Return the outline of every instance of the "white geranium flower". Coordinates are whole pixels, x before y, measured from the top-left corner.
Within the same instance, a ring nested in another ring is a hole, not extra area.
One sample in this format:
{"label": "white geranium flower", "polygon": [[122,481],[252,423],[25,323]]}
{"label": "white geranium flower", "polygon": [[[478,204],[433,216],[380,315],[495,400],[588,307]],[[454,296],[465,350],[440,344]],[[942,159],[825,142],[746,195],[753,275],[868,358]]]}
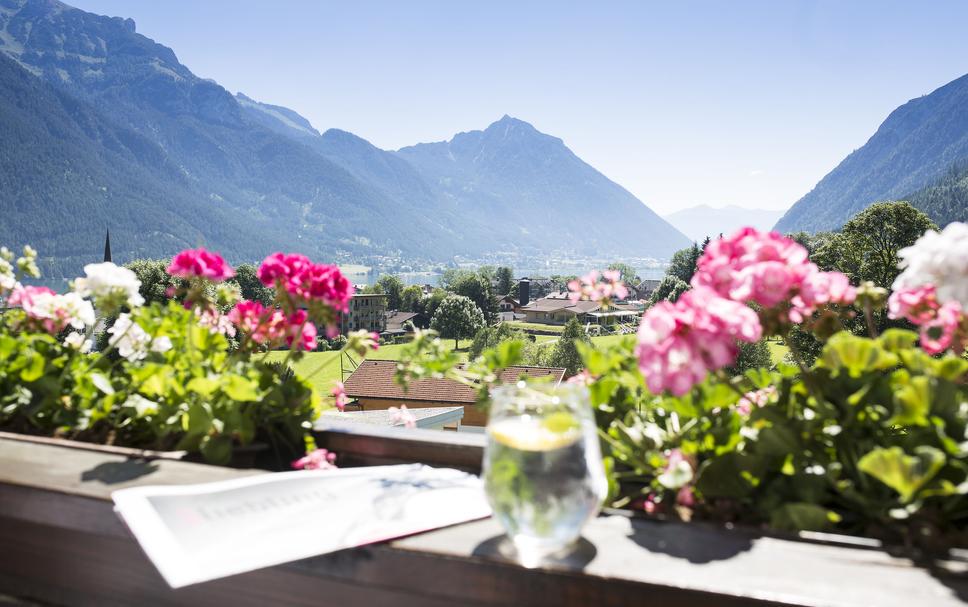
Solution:
{"label": "white geranium flower", "polygon": [[149,352],[163,353],[174,347],[169,336],[159,336],[153,339],[140,325],[132,320],[129,314],[123,313],[118,318],[112,327],[106,331],[113,336],[109,340],[109,345],[116,348],[121,356],[133,362],[144,359]]}
{"label": "white geranium flower", "polygon": [[133,394],[127,398],[123,404],[124,407],[130,407],[136,410],[136,411],[139,416],[143,416],[149,414],[157,413],[158,409],[158,403],[150,400],[138,394]]}
{"label": "white geranium flower", "polygon": [[86,277],[76,279],[73,290],[83,297],[91,297],[95,299],[105,299],[123,297],[128,306],[135,307],[142,305],[145,301],[139,292],[141,284],[134,272],[110,262],[89,264],[84,267]]}
{"label": "white geranium flower", "polygon": [[12,291],[17,284],[13,267],[11,263],[2,257],[0,257],[0,291]]}
{"label": "white geranium flower", "polygon": [[94,326],[96,322],[96,318],[94,308],[90,301],[84,299],[76,293],[66,293],[54,297],[53,305],[67,314],[69,324],[75,329],[82,330],[89,326]]}
{"label": "white geranium flower", "polygon": [[85,337],[82,333],[72,332],[65,338],[65,344],[81,353],[86,353],[90,352],[93,346],[93,342],[89,339],[85,339]]}
{"label": "white geranium flower", "polygon": [[132,320],[129,314],[123,312],[107,332],[113,336],[109,340],[109,345],[116,348],[121,356],[131,361],[142,360],[147,354],[151,339],[141,326]]}
{"label": "white geranium flower", "polygon": [[159,336],[152,341],[150,348],[152,352],[161,353],[168,351],[172,348],[172,343],[169,337],[165,336]]}
{"label": "white geranium flower", "polygon": [[894,283],[891,289],[912,288],[927,284],[935,285],[938,300],[943,304],[952,301],[958,301],[964,309],[968,309],[968,224],[956,222],[948,225],[942,232],[928,231],[911,246],[899,251],[900,261],[899,265],[903,270]]}

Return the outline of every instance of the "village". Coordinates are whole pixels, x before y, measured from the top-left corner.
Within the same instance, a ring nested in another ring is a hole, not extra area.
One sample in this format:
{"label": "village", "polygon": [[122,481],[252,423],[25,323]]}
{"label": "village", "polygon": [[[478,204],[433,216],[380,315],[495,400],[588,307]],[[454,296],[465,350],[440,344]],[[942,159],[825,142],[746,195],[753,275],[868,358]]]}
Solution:
{"label": "village", "polygon": [[[451,379],[435,379],[416,381],[404,389],[395,380],[396,362],[392,360],[350,360],[342,369],[341,377],[348,400],[343,411],[332,410],[324,414],[325,420],[388,426],[403,425],[403,421],[387,412],[405,407],[410,413],[414,427],[478,433],[483,433],[488,417],[476,406],[476,391]],[[604,307],[600,301],[573,300],[567,291],[554,290],[558,281],[547,278],[520,277],[515,282],[513,294],[491,295],[496,323],[521,330],[533,340],[539,336],[553,340],[570,320],[577,322],[588,336],[624,335],[634,333],[649,298],[662,281],[654,279],[640,280],[629,286],[627,297]],[[358,285],[345,314],[341,316],[340,329],[343,334],[360,329],[374,333],[389,343],[405,342],[417,328],[428,328],[429,322],[418,312],[388,309],[389,294],[367,292],[367,285]],[[522,378],[549,377],[555,384],[567,379],[569,370],[560,367],[514,366],[502,371],[501,383],[513,383]],[[423,298],[432,297],[436,287],[427,284],[419,286]],[[501,286],[496,278],[490,281],[491,290]],[[542,294],[533,299],[531,293]]]}

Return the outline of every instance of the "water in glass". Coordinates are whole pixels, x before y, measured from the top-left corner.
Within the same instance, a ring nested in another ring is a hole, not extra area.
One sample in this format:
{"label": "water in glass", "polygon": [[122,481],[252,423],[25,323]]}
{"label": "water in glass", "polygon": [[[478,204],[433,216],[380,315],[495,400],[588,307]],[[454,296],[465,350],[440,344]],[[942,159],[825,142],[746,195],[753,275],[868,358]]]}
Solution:
{"label": "water in glass", "polygon": [[515,385],[502,386],[493,391],[487,431],[487,439],[483,469],[486,492],[495,517],[503,527],[517,550],[519,558],[525,565],[534,566],[547,556],[561,552],[577,540],[585,523],[597,513],[606,494],[607,487],[597,434],[586,387],[577,385],[530,385],[520,382]]}

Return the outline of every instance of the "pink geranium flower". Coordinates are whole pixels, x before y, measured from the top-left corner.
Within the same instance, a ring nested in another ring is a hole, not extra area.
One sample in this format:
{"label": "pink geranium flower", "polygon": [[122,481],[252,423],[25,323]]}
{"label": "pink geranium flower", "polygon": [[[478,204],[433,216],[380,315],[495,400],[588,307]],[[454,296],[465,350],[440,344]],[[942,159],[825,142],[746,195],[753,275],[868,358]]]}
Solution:
{"label": "pink geranium flower", "polygon": [[794,241],[774,232],[763,233],[751,228],[744,228],[730,237],[711,242],[697,263],[697,270],[692,280],[693,287],[707,287],[723,297],[737,302],[754,303],[769,309],[787,305],[786,322],[801,322],[813,313],[818,306],[831,304],[848,305],[856,299],[856,292],[845,275],[837,272],[822,272],[808,260],[806,249]]}
{"label": "pink geranium flower", "polygon": [[335,400],[335,405],[340,412],[344,411],[346,406],[350,402],[347,396],[343,382],[337,381],[331,392]]}
{"label": "pink geranium flower", "polygon": [[920,342],[923,349],[930,354],[938,354],[951,348],[954,343],[964,316],[960,302],[952,300],[939,307],[936,317],[920,325]]}
{"label": "pink geranium flower", "polygon": [[291,465],[294,469],[313,470],[325,470],[338,468],[335,464],[336,456],[335,454],[325,449],[317,449],[308,453],[303,457],[291,463]]}
{"label": "pink geranium flower", "polygon": [[235,272],[231,267],[218,253],[210,252],[203,248],[184,250],[174,256],[167,270],[170,275],[186,279],[198,277],[217,282],[223,281],[234,276]]}
{"label": "pink geranium flower", "polygon": [[737,340],[752,342],[759,340],[763,330],[755,312],[745,305],[721,297],[709,288],[695,288],[684,293],[677,302],[660,301],[643,315],[638,335],[637,351],[640,369],[650,390],[656,393],[666,390],[680,397],[706,377],[709,372],[733,364],[738,354]]}
{"label": "pink geranium flower", "polygon": [[898,289],[891,294],[888,301],[888,314],[890,318],[895,319],[903,318],[916,325],[920,325],[931,320],[936,316],[940,306],[938,302],[934,285],[926,284],[914,287]]}
{"label": "pink geranium flower", "polygon": [[394,425],[402,425],[407,428],[416,428],[416,417],[408,410],[406,405],[401,405],[400,408],[394,407],[389,407],[388,411],[391,420]]}
{"label": "pink geranium flower", "polygon": [[335,265],[315,264],[303,255],[275,253],[265,259],[258,270],[257,274],[261,282],[267,286],[274,286],[307,303],[315,301],[322,302],[336,310],[346,312],[348,308],[348,303],[353,293],[353,286]]}
{"label": "pink geranium flower", "polygon": [[285,316],[280,310],[264,307],[260,302],[245,300],[241,300],[227,315],[228,319],[243,332],[249,335],[253,342],[260,344],[268,344],[277,343],[287,336],[289,326]]}
{"label": "pink geranium flower", "polygon": [[575,303],[582,300],[595,301],[607,306],[614,300],[622,300],[628,296],[628,288],[620,281],[621,273],[616,270],[607,270],[601,273],[594,270],[585,275],[568,283],[569,299]]}
{"label": "pink geranium flower", "polygon": [[8,299],[8,305],[21,307],[28,318],[28,324],[53,335],[59,333],[69,326],[82,331],[86,326],[93,326],[96,322],[94,309],[90,301],[73,292],[58,294],[47,287],[25,286],[16,284]]}

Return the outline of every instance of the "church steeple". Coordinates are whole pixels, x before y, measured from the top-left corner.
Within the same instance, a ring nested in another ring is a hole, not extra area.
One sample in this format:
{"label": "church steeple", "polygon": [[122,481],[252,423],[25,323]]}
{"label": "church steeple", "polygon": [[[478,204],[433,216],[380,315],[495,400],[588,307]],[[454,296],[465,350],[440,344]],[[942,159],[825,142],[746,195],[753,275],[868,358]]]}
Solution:
{"label": "church steeple", "polygon": [[107,228],[105,243],[104,248],[104,257],[103,262],[112,262],[112,257],[110,245],[110,232]]}

